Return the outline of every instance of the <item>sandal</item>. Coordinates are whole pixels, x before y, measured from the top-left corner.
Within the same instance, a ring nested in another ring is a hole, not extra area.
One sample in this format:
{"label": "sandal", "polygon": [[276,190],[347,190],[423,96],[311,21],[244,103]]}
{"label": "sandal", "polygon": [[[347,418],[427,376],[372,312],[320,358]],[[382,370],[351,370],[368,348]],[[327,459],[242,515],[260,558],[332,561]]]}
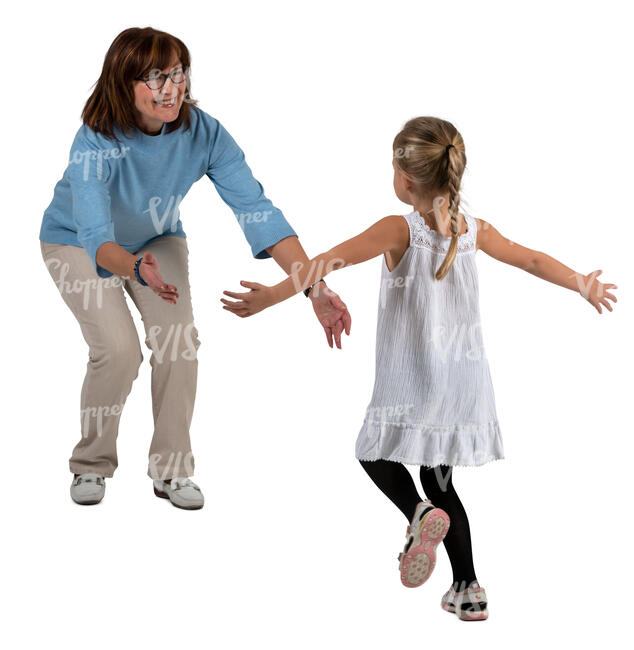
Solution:
{"label": "sandal", "polygon": [[413,588],[422,585],[430,576],[435,566],[436,560],[435,548],[444,538],[449,528],[450,522],[449,517],[446,512],[441,509],[434,507],[430,500],[426,499],[417,505],[412,521],[406,530],[407,542],[403,551],[398,555],[401,581],[404,586]]}

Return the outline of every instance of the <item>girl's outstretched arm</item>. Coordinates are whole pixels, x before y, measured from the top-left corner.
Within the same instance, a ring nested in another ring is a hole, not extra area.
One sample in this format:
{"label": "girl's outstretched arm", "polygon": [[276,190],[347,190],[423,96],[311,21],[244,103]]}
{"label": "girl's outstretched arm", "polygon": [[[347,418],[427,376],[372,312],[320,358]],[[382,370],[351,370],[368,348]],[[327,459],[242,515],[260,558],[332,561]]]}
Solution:
{"label": "girl's outstretched arm", "polygon": [[477,240],[477,247],[495,259],[522,269],[540,278],[578,292],[595,307],[601,315],[601,303],[610,311],[614,311],[607,299],[617,302],[616,297],[605,289],[618,287],[614,284],[603,284],[595,278],[603,271],[597,270],[585,275],[575,271],[545,253],[524,247],[504,237],[489,223],[481,219],[475,219],[478,225]]}
{"label": "girl's outstretched arm", "polygon": [[280,302],[313,285],[330,272],[347,266],[363,262],[389,251],[404,252],[409,243],[409,226],[404,216],[394,215],[383,218],[358,235],[339,244],[330,250],[311,259],[307,265],[294,264],[290,274],[285,280],[271,287],[252,282],[240,282],[251,291],[245,293],[223,292],[237,301],[220,300],[224,303],[224,308],[242,317],[249,316]]}

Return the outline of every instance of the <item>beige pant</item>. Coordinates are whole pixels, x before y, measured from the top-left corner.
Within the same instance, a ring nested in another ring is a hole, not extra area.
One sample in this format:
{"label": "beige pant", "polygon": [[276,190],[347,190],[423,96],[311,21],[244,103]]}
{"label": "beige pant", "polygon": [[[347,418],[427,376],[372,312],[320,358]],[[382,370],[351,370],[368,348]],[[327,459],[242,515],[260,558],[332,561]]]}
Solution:
{"label": "beige pant", "polygon": [[106,477],[112,476],[118,464],[116,442],[121,412],[143,358],[140,342],[122,287],[126,290],[141,314],[146,334],[145,343],[152,352],[150,360],[154,431],[149,453],[148,475],[155,479],[193,476],[194,460],[191,452],[189,430],[194,406],[197,380],[197,351],[200,344],[193,317],[188,276],[188,247],[185,238],[170,235],[157,238],[134,254],[139,257],[149,250],[156,259],[164,282],[177,286],[179,297],[175,304],[168,303],[136,280],[114,275],[108,278],[98,277],[86,249],[70,245],[41,242],[42,257],[64,300],[78,321],[89,350],[89,359],[81,393],[81,439],[74,448],[69,464],[72,473],[96,472]]}

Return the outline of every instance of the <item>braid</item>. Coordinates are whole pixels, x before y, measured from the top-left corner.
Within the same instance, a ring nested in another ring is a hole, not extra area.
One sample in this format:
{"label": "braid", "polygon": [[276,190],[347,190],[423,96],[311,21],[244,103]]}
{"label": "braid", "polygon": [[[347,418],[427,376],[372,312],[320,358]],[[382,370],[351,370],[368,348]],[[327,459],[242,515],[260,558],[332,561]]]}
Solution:
{"label": "braid", "polygon": [[455,259],[458,245],[459,232],[458,225],[458,210],[460,203],[460,177],[452,160],[453,155],[456,150],[454,146],[446,148],[447,164],[447,171],[449,195],[449,205],[450,227],[452,235],[450,245],[444,260],[435,275],[437,280],[443,279],[448,272]]}

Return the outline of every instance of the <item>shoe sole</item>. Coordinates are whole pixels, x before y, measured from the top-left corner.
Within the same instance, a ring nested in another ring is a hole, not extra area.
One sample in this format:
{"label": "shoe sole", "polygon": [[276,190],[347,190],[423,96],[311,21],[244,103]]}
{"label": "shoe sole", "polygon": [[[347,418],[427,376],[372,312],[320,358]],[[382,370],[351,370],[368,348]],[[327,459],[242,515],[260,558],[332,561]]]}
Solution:
{"label": "shoe sole", "polygon": [[430,576],[436,564],[436,548],[446,535],[449,528],[450,522],[448,514],[440,508],[435,508],[425,514],[421,523],[420,540],[414,539],[412,546],[407,552],[402,554],[399,566],[402,584],[407,587],[414,588],[423,584]]}
{"label": "shoe sole", "polygon": [[95,500],[79,501],[71,497],[74,503],[81,505],[94,505],[99,503],[102,501],[103,497]]}
{"label": "shoe sole", "polygon": [[455,605],[449,604],[444,602],[440,604],[445,611],[446,611],[457,615],[460,620],[469,621],[486,620],[488,617],[488,609],[486,608],[480,611],[474,612],[476,611],[462,610],[462,609],[457,613]]}
{"label": "shoe sole", "polygon": [[173,506],[182,509],[190,510],[194,510],[201,509],[204,504],[187,506],[177,504],[171,500],[168,494],[163,492],[159,490],[154,486],[154,493],[158,498],[168,499]]}

